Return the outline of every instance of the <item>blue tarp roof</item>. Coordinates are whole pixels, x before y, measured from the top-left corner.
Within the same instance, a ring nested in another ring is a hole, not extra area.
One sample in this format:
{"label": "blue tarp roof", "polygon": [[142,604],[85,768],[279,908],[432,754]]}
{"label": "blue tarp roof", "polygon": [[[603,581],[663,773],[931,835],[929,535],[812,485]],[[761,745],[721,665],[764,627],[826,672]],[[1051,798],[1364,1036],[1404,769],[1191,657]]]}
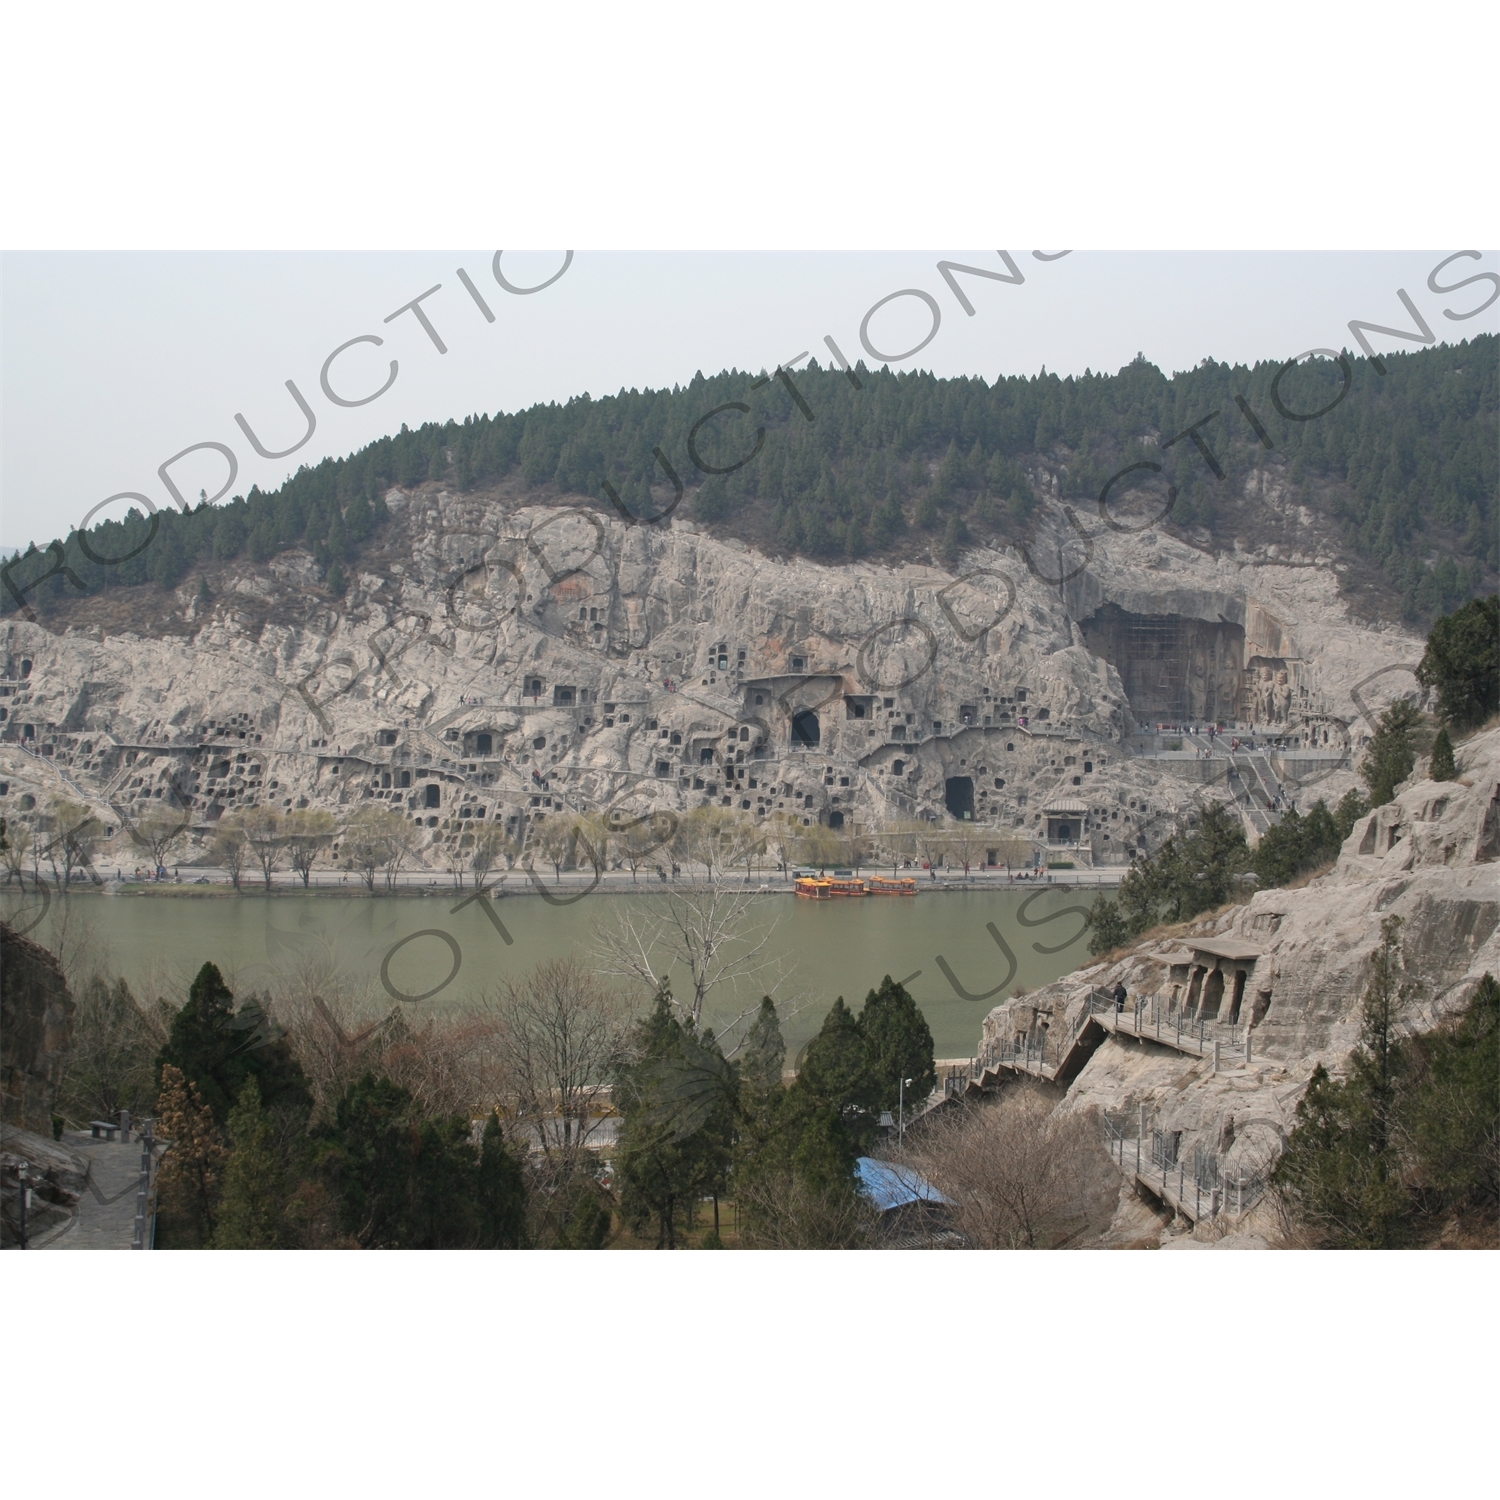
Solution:
{"label": "blue tarp roof", "polygon": [[888,1162],[864,1157],[857,1159],[856,1170],[862,1189],[881,1213],[918,1201],[938,1203],[948,1202],[939,1191],[914,1171]]}

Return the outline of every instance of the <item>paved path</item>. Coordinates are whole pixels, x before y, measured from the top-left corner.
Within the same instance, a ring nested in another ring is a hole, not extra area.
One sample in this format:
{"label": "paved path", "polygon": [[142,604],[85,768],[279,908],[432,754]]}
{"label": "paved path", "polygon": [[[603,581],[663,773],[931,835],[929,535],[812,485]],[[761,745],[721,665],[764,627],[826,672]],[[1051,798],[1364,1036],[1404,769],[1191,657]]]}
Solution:
{"label": "paved path", "polygon": [[138,1136],[128,1144],[93,1139],[88,1132],[65,1132],[61,1144],[92,1162],[89,1182],[73,1218],[51,1237],[33,1243],[33,1249],[84,1250],[129,1250],[132,1245],[141,1149]]}

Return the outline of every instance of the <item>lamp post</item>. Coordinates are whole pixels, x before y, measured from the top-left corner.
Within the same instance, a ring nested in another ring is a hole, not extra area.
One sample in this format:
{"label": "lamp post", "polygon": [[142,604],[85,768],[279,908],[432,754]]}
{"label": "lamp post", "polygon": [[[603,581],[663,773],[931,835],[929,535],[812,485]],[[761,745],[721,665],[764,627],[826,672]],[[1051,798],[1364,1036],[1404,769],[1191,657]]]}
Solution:
{"label": "lamp post", "polygon": [[29,1204],[31,1182],[41,1178],[33,1176],[28,1162],[22,1161],[17,1166],[17,1179],[19,1195],[19,1212],[18,1243],[21,1250],[29,1249],[29,1238],[27,1222],[27,1211]]}
{"label": "lamp post", "polygon": [[914,1080],[901,1078],[898,1082],[898,1144],[904,1147],[904,1088],[911,1084]]}

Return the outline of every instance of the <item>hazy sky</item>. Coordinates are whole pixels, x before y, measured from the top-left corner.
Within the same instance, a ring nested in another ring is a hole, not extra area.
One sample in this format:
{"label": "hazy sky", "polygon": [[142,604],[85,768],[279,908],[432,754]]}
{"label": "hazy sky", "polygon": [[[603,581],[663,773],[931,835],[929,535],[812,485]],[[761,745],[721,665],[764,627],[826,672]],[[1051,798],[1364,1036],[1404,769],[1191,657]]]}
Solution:
{"label": "hazy sky", "polygon": [[[1140,351],[1169,373],[1210,357],[1234,361],[1290,357],[1311,348],[1353,346],[1350,319],[1413,328],[1396,292],[1403,288],[1440,339],[1452,341],[1500,326],[1500,303],[1464,322],[1443,316],[1476,308],[1494,288],[1488,281],[1444,296],[1428,289],[1428,274],[1455,249],[1414,252],[1075,252],[1055,261],[1012,250],[1022,285],[959,277],[976,313],[968,317],[936,267],[942,258],[1004,272],[995,250],[857,253],[577,252],[565,273],[544,291],[514,296],[495,281],[491,251],[333,253],[10,253],[0,263],[0,344],[3,354],[0,542],[12,547],[61,535],[106,497],[128,490],[171,503],[157,467],[190,445],[211,441],[231,448],[240,466],[230,494],[278,484],[297,464],[348,451],[406,424],[677,381],[729,367],[771,368],[806,351],[827,362],[826,334],[851,358],[875,363],[861,344],[861,320],[882,297],[910,288],[928,293],[941,313],[935,337],[895,367],[987,376],[1117,369]],[[887,354],[910,349],[932,330],[932,312],[920,297],[895,298],[871,317],[866,337]],[[169,470],[184,495],[215,494],[229,472],[218,452],[197,452]],[[356,344],[337,359],[330,382],[350,399],[378,389],[396,359],[400,372],[384,395],[355,409],[335,406],[319,385],[324,359],[357,335],[378,335],[384,345]],[[313,439],[286,460],[259,459],[234,419],[240,412],[269,450],[287,449],[307,428],[284,384],[292,379],[318,419]],[[517,287],[546,280],[563,264],[562,252],[505,255],[500,270]],[[1454,261],[1437,279],[1444,286],[1500,265],[1494,252]],[[384,318],[436,285],[422,305],[448,352],[441,354],[413,314]],[[495,318],[488,322],[456,273],[463,267]],[[1377,349],[1415,349],[1417,344],[1371,334]]]}

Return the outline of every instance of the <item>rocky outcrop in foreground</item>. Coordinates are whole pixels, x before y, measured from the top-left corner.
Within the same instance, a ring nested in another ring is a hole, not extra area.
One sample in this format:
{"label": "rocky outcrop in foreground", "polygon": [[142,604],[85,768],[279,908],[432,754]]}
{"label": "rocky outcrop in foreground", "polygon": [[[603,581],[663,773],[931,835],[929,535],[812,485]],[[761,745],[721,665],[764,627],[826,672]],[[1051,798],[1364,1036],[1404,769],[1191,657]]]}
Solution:
{"label": "rocky outcrop in foreground", "polygon": [[47,1135],[51,1133],[53,1111],[71,1047],[75,1005],[56,958],[45,949],[17,934],[7,925],[0,922],[0,1109],[4,1123]]}
{"label": "rocky outcrop in foreground", "polygon": [[[1458,748],[1458,781],[1411,780],[1355,826],[1333,870],[1300,888],[1267,890],[1207,920],[1137,943],[1124,955],[997,1006],[983,1022],[984,1051],[999,1078],[1026,1071],[1066,1086],[1063,1109],[1101,1109],[1117,1160],[1149,1202],[1189,1224],[1275,1233],[1257,1193],[1294,1123],[1295,1107],[1318,1063],[1339,1077],[1358,1041],[1361,1004],[1384,918],[1399,916],[1408,974],[1422,982],[1402,1019],[1409,1034],[1429,1030],[1464,1006],[1485,972],[1500,974],[1500,730],[1490,730]],[[1122,1011],[1108,997],[1119,982],[1129,991]]]}

